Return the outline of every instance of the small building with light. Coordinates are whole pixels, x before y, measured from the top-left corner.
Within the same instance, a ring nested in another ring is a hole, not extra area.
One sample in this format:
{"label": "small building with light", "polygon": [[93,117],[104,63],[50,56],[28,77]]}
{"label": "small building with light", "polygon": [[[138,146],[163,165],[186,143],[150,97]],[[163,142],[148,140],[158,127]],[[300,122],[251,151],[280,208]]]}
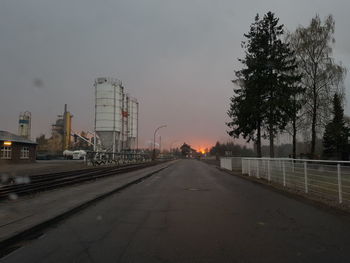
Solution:
{"label": "small building with light", "polygon": [[21,136],[16,135],[9,132],[0,130],[0,164],[22,163],[35,162],[36,158],[36,149],[37,143],[30,140]]}

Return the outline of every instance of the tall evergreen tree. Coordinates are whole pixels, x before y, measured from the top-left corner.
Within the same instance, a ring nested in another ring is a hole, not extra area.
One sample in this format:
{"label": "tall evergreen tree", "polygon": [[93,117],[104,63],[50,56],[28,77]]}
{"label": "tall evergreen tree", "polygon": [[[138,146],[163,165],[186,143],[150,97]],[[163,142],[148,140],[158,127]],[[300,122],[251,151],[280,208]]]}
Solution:
{"label": "tall evergreen tree", "polygon": [[324,155],[327,157],[335,157],[339,160],[348,160],[348,139],[350,135],[350,129],[345,125],[344,116],[344,111],[342,106],[341,99],[336,92],[333,99],[333,120],[326,125],[325,131],[323,139],[324,151]]}
{"label": "tall evergreen tree", "polygon": [[[241,45],[246,49],[245,54],[245,58],[239,60],[245,67],[235,73],[237,78],[234,82],[239,86],[234,90],[235,94],[231,99],[230,109],[228,113],[232,121],[226,124],[231,128],[230,135],[237,137],[242,134],[248,141],[252,139],[256,142],[257,148],[257,155],[261,157],[261,137],[263,136],[270,139],[270,156],[274,158],[274,138],[277,132],[284,129],[291,117],[293,110],[292,98],[302,90],[296,88],[296,84],[300,78],[296,73],[297,66],[295,62],[294,54],[290,49],[288,44],[282,41],[283,29],[283,25],[278,25],[279,19],[275,17],[273,13],[269,12],[261,19],[257,15],[253,24],[251,25],[249,33],[244,35],[248,40]],[[268,133],[262,133],[263,130]]]}
{"label": "tall evergreen tree", "polygon": [[277,132],[284,130],[296,109],[295,98],[302,90],[296,85],[299,80],[300,82],[300,76],[296,74],[297,66],[293,51],[290,49],[289,44],[282,41],[282,37],[284,33],[283,25],[278,25],[279,19],[275,17],[273,13],[269,12],[264,16],[262,23],[264,35],[263,37],[262,48],[264,49],[265,73],[265,78],[264,82],[267,87],[266,90],[267,92],[265,102],[267,110],[266,123],[266,129],[268,133],[268,137],[270,142],[270,156],[274,158],[274,139]]}
{"label": "tall evergreen tree", "polygon": [[237,79],[232,81],[237,85],[234,89],[234,95],[231,99],[230,107],[228,114],[231,119],[227,124],[231,130],[228,132],[230,136],[236,137],[243,136],[248,142],[252,140],[257,144],[257,156],[261,158],[261,139],[262,135],[261,132],[263,124],[264,113],[263,104],[263,87],[258,83],[262,76],[261,65],[259,62],[260,56],[259,43],[261,35],[261,22],[258,15],[256,15],[255,20],[251,25],[248,33],[244,35],[248,40],[242,42],[242,46],[245,50],[245,59],[238,59],[245,67],[239,71],[236,71],[236,75]]}

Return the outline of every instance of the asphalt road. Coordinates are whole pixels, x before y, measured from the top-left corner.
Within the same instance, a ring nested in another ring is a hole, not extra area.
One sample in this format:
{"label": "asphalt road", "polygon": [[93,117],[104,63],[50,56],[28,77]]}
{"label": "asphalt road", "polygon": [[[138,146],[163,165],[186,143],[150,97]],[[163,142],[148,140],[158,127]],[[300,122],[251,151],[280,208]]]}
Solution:
{"label": "asphalt road", "polygon": [[2,262],[170,262],[327,262],[350,262],[350,217],[329,212],[270,190],[264,187],[217,170],[216,168],[195,160],[182,160],[148,179],[106,199],[62,222],[54,228],[49,229],[39,238],[28,243],[0,260]]}

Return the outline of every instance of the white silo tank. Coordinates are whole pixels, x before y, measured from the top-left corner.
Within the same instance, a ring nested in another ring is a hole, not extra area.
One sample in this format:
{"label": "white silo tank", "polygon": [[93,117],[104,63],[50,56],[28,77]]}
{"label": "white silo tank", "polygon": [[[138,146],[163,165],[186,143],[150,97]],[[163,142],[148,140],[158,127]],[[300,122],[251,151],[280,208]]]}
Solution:
{"label": "white silo tank", "polygon": [[103,149],[107,151],[111,151],[115,152],[120,149],[120,136],[122,129],[122,114],[123,98],[123,89],[121,81],[116,79],[110,78],[97,78],[94,83],[95,89],[95,131],[101,142]]}
{"label": "white silo tank", "polygon": [[127,127],[128,133],[128,142],[127,144],[129,149],[136,149],[138,146],[138,112],[139,108],[138,107],[138,103],[137,99],[127,95],[127,99],[128,103],[127,102],[128,120],[128,129]]}
{"label": "white silo tank", "polygon": [[18,135],[24,137],[28,139],[30,139],[31,133],[31,113],[27,111],[23,113],[20,113],[19,118]]}

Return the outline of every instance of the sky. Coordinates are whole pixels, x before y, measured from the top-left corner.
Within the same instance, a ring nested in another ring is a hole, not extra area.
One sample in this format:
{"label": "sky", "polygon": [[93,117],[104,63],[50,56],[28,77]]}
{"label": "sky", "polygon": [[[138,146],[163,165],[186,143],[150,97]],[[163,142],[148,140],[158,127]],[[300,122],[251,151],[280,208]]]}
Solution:
{"label": "sky", "polygon": [[[139,127],[139,146],[144,147],[152,140],[154,130],[157,126],[167,124],[166,128],[160,130],[163,147],[178,146],[185,142],[197,149],[209,147],[219,141],[231,140],[226,132],[227,112],[233,91],[234,71],[242,67],[237,59],[243,56],[241,43],[256,13],[262,15],[269,11],[274,12],[289,31],[293,31],[299,25],[306,26],[317,13],[323,18],[329,14],[333,15],[336,21],[334,57],[349,69],[350,61],[350,47],[349,20],[350,0],[292,0],[246,0],[242,1],[228,0],[178,0],[174,1],[160,0],[113,0],[103,1],[81,0],[0,0],[0,129],[16,133],[19,113],[27,110],[32,113],[32,138],[44,133],[48,135],[57,115],[62,113],[65,102],[73,115],[73,131],[94,130],[94,95],[93,82],[96,77],[111,77],[120,79],[128,93],[137,98],[140,106]],[[348,102],[350,100],[350,76],[345,81]],[[350,114],[350,103],[345,105],[345,114]]]}

